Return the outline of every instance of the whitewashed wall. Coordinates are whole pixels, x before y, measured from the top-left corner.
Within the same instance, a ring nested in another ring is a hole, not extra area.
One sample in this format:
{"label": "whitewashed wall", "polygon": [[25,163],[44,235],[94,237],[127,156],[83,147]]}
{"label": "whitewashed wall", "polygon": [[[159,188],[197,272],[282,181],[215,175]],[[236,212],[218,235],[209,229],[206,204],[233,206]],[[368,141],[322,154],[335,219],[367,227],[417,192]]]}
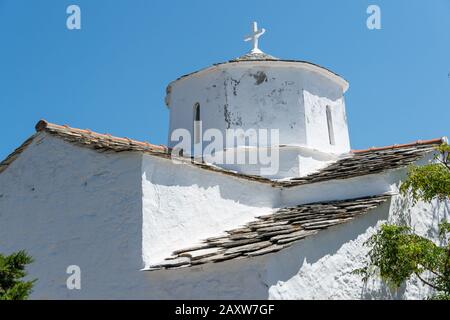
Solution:
{"label": "whitewashed wall", "polygon": [[[432,293],[414,278],[396,292],[390,290],[380,281],[375,279],[366,285],[352,271],[361,266],[368,250],[363,244],[384,221],[399,222],[412,226],[420,233],[433,239],[437,239],[437,225],[444,218],[449,218],[449,203],[428,205],[421,203],[413,207],[408,200],[396,194],[393,199],[375,210],[349,223],[334,227],[324,231],[315,236],[300,242],[291,248],[278,253],[256,258],[237,261],[232,261],[180,270],[149,272],[147,276],[158,289],[155,298],[244,299],[368,299],[422,299]],[[282,191],[279,200],[280,206],[285,206],[324,200],[335,200],[374,195],[386,192],[398,193],[398,182],[405,177],[405,168],[381,174],[340,181],[307,185]],[[257,194],[252,191],[243,195],[244,203],[251,204],[247,196]],[[418,162],[422,165],[432,158],[428,157]],[[257,205],[261,199],[254,198]]]}
{"label": "whitewashed wall", "polygon": [[[207,163],[218,166],[225,169],[245,174],[261,176],[271,179],[281,179],[305,176],[317,171],[338,160],[340,156],[330,153],[326,153],[300,146],[281,146],[279,147],[269,147],[265,148],[261,147],[245,147],[229,149],[223,152],[217,152],[212,156],[206,156],[202,159]],[[231,163],[218,163],[216,159],[235,159]],[[243,159],[238,162],[237,159]]]}
{"label": "whitewashed wall", "polygon": [[[363,243],[373,234],[382,223],[398,219],[400,206],[404,209],[405,201],[400,195],[396,197],[369,213],[348,223],[329,228],[312,237],[306,239],[283,251],[265,256],[193,267],[188,269],[148,272],[147,276],[158,289],[154,298],[166,299],[313,299],[424,299],[432,294],[428,287],[422,285],[417,279],[413,279],[397,290],[391,290],[378,279],[372,279],[366,284],[352,271],[363,266],[368,249]],[[450,207],[448,203],[437,207],[435,202],[432,206],[421,204],[408,210],[413,217],[409,223],[417,229],[423,228],[422,234],[436,239],[437,224],[441,219],[450,215]]]}
{"label": "whitewashed wall", "polygon": [[[125,298],[138,286],[142,275],[136,271],[143,267],[142,258],[142,217],[141,158],[139,154],[122,153],[112,155],[74,146],[41,132],[38,137],[9,168],[0,175],[0,252],[7,254],[23,248],[36,260],[29,268],[30,278],[38,278],[31,298],[48,299],[60,298],[64,299],[83,298],[120,297]],[[70,265],[79,265],[82,275],[81,290],[67,290],[66,285],[66,268]]]}
{"label": "whitewashed wall", "polygon": [[[340,82],[330,76],[324,76],[331,73],[316,66],[317,71],[313,71],[302,63],[270,62],[243,62],[223,64],[181,79],[170,84],[170,92],[167,99],[170,110],[170,133],[179,128],[193,131],[193,108],[195,103],[200,103],[203,129],[215,128],[223,131],[228,128],[233,129],[278,129],[280,134],[279,144],[301,145],[329,152],[340,153],[349,151],[349,141],[343,96],[345,89]],[[325,110],[326,105],[331,105],[337,145],[330,146],[328,142],[328,133]],[[304,100],[304,92],[309,93]],[[174,146],[173,142],[169,141],[169,145]],[[259,143],[261,147],[266,143]]]}
{"label": "whitewashed wall", "polygon": [[[411,226],[420,234],[436,241],[438,225],[441,220],[450,218],[450,203],[440,203],[434,202],[430,205],[421,203],[414,207],[411,206],[411,202],[399,196],[392,198],[390,205],[386,204],[367,215],[340,227],[332,229],[316,236],[316,240],[312,238],[301,243],[290,252],[283,252],[286,261],[297,260],[298,264],[292,264],[291,276],[284,280],[278,281],[269,288],[269,299],[423,299],[433,294],[430,288],[422,284],[417,278],[413,278],[397,290],[391,290],[377,278],[373,278],[366,284],[362,282],[361,277],[352,273],[352,271],[363,266],[369,249],[363,244],[370,236],[374,234],[381,224],[387,221],[392,222],[400,220],[407,225]],[[269,264],[269,271],[279,275],[277,265],[281,257],[274,258]],[[279,276],[274,276],[275,279],[286,278],[286,273]],[[320,250],[319,254],[314,250]]]}
{"label": "whitewashed wall", "polygon": [[[316,93],[312,93],[305,89],[303,91],[306,128],[306,145],[314,149],[337,154],[350,152],[350,143],[347,120],[344,100],[344,96],[334,99],[325,96],[321,96],[320,92]],[[326,110],[328,106],[330,109],[330,116],[331,128],[328,127]],[[334,140],[332,145],[330,142],[329,129]]]}
{"label": "whitewashed wall", "polygon": [[[201,77],[193,75],[187,80],[182,80],[171,86],[171,91],[169,101],[170,110],[168,144],[169,147],[173,147],[178,141],[171,141],[171,134],[176,129],[183,128],[191,132],[191,136],[193,140],[194,104],[199,103],[201,107],[201,115],[203,131],[213,128],[223,131],[226,129],[226,125],[224,113],[224,107],[226,103],[226,97],[225,97],[223,73],[219,71],[208,73]],[[185,150],[187,154],[193,150]]]}
{"label": "whitewashed wall", "polygon": [[[355,221],[326,230],[282,252],[257,258],[226,262],[179,270],[147,272],[140,269],[167,255],[173,250],[193,244],[199,240],[230,228],[235,228],[256,216],[286,205],[364,195],[362,190],[375,194],[381,191],[396,191],[396,182],[404,175],[404,171],[352,180],[346,182],[312,185],[281,191],[268,187],[184,165],[172,165],[170,161],[134,153],[102,153],[74,146],[41,132],[38,137],[10,167],[0,175],[0,252],[8,253],[25,248],[36,260],[29,268],[30,277],[38,278],[32,298],[39,299],[121,298],[126,299],[176,298],[287,299],[422,298],[429,292],[413,281],[396,293],[392,293],[377,281],[367,286],[349,272],[363,261],[366,250],[361,244],[374,232],[374,227],[382,220],[402,221],[414,226],[419,231],[435,239],[437,223],[445,216],[449,217],[449,204],[429,206],[422,204],[413,208],[400,197]],[[67,290],[66,285],[66,267],[73,264],[79,265],[82,271],[81,290]]]}
{"label": "whitewashed wall", "polygon": [[226,230],[231,229],[250,221],[256,216],[271,213],[273,208],[279,206],[279,190],[265,184],[244,181],[208,171],[188,165],[177,165],[167,160],[144,155],[142,167],[143,180],[143,251],[145,264],[158,263],[176,250],[198,244],[201,240],[221,234]]}
{"label": "whitewashed wall", "polygon": [[[153,273],[141,271],[149,262],[157,262],[175,250],[222,231],[248,221],[256,215],[270,212],[272,207],[278,206],[279,191],[256,183],[243,183],[239,180],[185,165],[176,166],[167,160],[145,157],[138,153],[101,153],[67,143],[42,132],[10,167],[0,175],[0,252],[8,254],[24,248],[35,260],[28,269],[31,278],[38,278],[31,299],[93,299],[106,298],[137,299],[170,298],[171,286],[177,279],[173,273]],[[195,296],[207,297],[204,293],[216,291],[221,275],[215,272],[195,275],[195,270],[185,270],[191,275],[181,280],[182,284],[171,297],[191,298]],[[68,265],[78,265],[81,269],[81,290],[68,290],[66,285]],[[257,279],[245,279],[234,273],[230,286],[234,283],[235,288],[243,283],[256,283]],[[221,294],[237,292],[229,288],[223,290]],[[195,288],[186,292],[181,288]],[[249,290],[243,295],[252,295]]]}

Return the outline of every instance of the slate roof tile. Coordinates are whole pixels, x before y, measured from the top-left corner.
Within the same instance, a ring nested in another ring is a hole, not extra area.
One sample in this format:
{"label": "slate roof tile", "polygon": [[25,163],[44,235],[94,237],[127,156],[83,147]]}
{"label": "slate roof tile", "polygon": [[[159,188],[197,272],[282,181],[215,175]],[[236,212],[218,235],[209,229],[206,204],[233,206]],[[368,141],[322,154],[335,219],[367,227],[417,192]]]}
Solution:
{"label": "slate roof tile", "polygon": [[[314,235],[325,229],[353,220],[357,216],[364,214],[377,207],[389,199],[391,195],[381,195],[356,199],[314,203],[279,209],[272,214],[259,217],[242,227],[227,231],[228,235],[207,239],[197,246],[178,250],[165,260],[159,263],[149,266],[148,270],[180,268],[209,263],[215,263],[226,260],[247,258],[276,252],[288,247],[306,238]],[[296,216],[306,218],[300,224],[296,224]],[[184,259],[182,264],[177,258],[190,258]],[[234,236],[243,235],[242,239]],[[200,259],[192,258],[198,256],[202,257]],[[286,211],[293,213],[286,215]],[[335,213],[332,208],[336,209]]]}

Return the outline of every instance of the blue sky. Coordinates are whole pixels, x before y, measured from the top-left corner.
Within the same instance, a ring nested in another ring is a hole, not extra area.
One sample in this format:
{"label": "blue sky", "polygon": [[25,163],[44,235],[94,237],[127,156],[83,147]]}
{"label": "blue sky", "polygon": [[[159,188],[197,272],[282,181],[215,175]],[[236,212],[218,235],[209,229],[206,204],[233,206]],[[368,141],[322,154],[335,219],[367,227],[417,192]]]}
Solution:
{"label": "blue sky", "polygon": [[[450,0],[364,0],[322,1],[278,0],[238,1],[174,0],[170,1],[140,0],[0,0],[0,116],[0,156],[1,160],[34,132],[34,124],[42,117],[52,122],[162,144],[167,141],[168,111],[164,104],[165,87],[172,80],[183,74],[242,55],[251,47],[241,39],[249,33],[253,19],[268,30],[259,43],[265,52],[281,58],[307,60],[335,71],[351,83],[346,96],[347,109],[352,147],[357,149],[438,137],[449,134],[450,104]],[[382,15],[382,30],[368,30],[366,26],[367,8],[371,3],[380,6]],[[67,30],[66,25],[66,9],[71,3],[81,7],[81,30]]]}

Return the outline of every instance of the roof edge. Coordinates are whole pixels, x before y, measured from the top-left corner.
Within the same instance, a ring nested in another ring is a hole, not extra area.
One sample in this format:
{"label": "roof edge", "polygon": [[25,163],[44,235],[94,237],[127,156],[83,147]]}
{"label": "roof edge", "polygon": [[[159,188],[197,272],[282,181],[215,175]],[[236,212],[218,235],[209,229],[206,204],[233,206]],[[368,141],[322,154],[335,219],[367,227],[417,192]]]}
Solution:
{"label": "roof edge", "polygon": [[435,144],[444,143],[448,143],[448,139],[445,135],[444,137],[434,139],[426,140],[418,140],[414,142],[403,144],[396,144],[388,146],[378,147],[373,147],[365,149],[353,150],[350,152],[355,153],[361,153],[371,151],[379,151],[393,149],[416,146],[421,145]]}
{"label": "roof edge", "polygon": [[82,129],[71,127],[67,125],[58,125],[47,121],[41,118],[35,126],[36,131],[39,132],[43,131],[47,131],[51,133],[55,131],[63,131],[65,130],[75,132],[82,134],[87,134],[104,138],[114,140],[120,141],[132,144],[136,144],[146,148],[150,148],[154,151],[168,152],[168,147],[164,145],[158,145],[152,144],[146,141],[140,141],[132,139],[125,137],[121,137],[113,136],[109,134],[104,134],[93,131],[89,129]]}
{"label": "roof edge", "polygon": [[[171,149],[163,145],[155,145],[145,142],[130,139],[125,137],[121,138],[106,134],[97,133],[87,129],[82,129],[72,128],[66,125],[57,125],[41,119],[35,126],[37,132],[25,141],[2,161],[0,161],[0,174],[26,149],[40,132],[44,132],[57,137],[74,144],[100,151],[104,151],[109,150],[118,152],[129,151],[139,152],[167,159],[172,159]],[[236,178],[254,182],[267,184],[273,187],[290,187],[299,186],[308,183],[320,182],[321,181],[311,180],[310,177],[295,178],[291,180],[282,182],[263,177],[236,172],[217,167],[188,158],[181,158],[183,163],[194,165],[195,167],[230,176]],[[429,148],[424,148],[430,151],[433,146],[449,141],[446,137],[436,139],[420,141],[399,145],[395,145],[378,148],[373,148],[362,150],[354,150],[349,153],[355,156],[366,153],[375,152],[379,150],[398,149],[411,146],[420,146],[422,149],[429,144]]]}
{"label": "roof edge", "polygon": [[49,124],[50,123],[43,119],[40,120],[36,123],[35,128],[36,132],[44,131],[48,126]]}

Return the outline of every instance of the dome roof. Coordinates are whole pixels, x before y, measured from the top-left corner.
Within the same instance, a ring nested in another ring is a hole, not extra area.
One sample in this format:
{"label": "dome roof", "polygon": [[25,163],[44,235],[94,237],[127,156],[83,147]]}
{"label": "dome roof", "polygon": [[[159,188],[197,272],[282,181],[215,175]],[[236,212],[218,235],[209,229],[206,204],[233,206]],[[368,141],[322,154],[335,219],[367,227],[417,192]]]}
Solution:
{"label": "dome roof", "polygon": [[170,83],[169,86],[170,86],[179,81],[195,75],[199,76],[207,72],[223,67],[249,63],[268,64],[272,66],[281,66],[283,65],[295,68],[305,68],[314,72],[317,72],[339,84],[345,93],[350,85],[345,79],[338,74],[322,66],[307,61],[288,59],[280,59],[265,53],[256,53],[250,52],[246,54],[234,59],[223,62],[213,64],[212,66],[201,69],[181,76]]}

